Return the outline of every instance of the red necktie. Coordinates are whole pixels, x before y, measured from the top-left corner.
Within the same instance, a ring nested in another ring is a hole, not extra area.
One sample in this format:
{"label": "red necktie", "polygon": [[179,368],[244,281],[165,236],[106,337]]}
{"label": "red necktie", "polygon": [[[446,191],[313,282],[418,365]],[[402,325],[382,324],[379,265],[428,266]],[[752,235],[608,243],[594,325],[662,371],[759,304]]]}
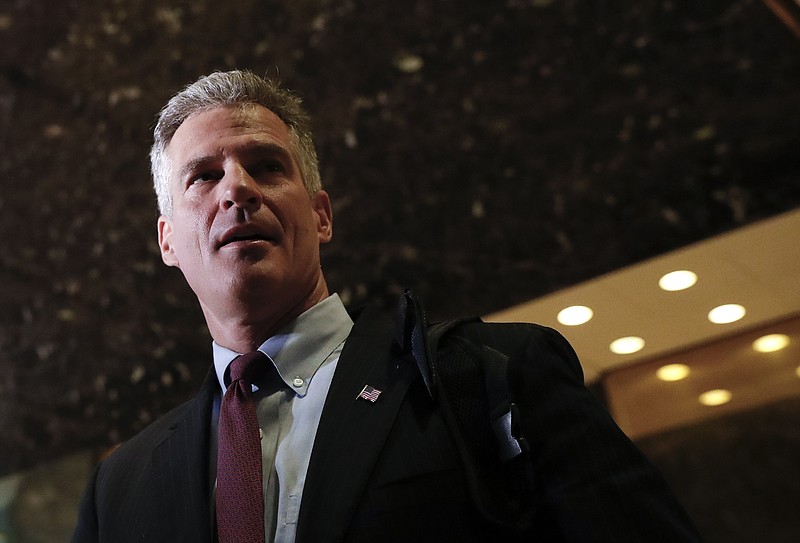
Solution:
{"label": "red necktie", "polygon": [[217,528],[220,543],[265,543],[265,538],[262,460],[258,421],[254,403],[251,398],[251,384],[255,376],[259,374],[269,359],[262,353],[257,351],[236,358],[231,364],[230,370],[231,382],[227,389],[221,405],[219,419],[216,503]]}

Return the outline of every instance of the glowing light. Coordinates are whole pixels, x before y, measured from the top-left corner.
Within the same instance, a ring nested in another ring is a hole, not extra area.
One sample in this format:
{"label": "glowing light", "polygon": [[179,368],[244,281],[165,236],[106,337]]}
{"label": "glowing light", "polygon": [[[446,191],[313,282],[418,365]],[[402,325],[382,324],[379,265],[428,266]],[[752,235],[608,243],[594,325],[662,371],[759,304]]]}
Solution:
{"label": "glowing light", "polygon": [[770,334],[761,337],[755,340],[752,345],[755,351],[763,353],[768,353],[778,351],[786,347],[789,343],[789,337],[784,334]]}
{"label": "glowing light", "polygon": [[712,323],[719,324],[728,324],[739,320],[744,317],[746,311],[743,306],[736,304],[727,304],[716,307],[708,313],[708,318]]}
{"label": "glowing light", "polygon": [[660,278],[659,283],[660,288],[667,291],[678,291],[690,288],[692,286],[697,282],[697,275],[693,272],[686,270],[678,270],[666,274]]}
{"label": "glowing light", "polygon": [[669,364],[659,368],[656,373],[657,377],[661,380],[670,382],[682,380],[688,376],[690,372],[689,367],[683,364]]}
{"label": "glowing light", "polygon": [[616,354],[631,354],[639,351],[644,348],[645,343],[644,339],[634,336],[628,336],[630,337],[625,337],[614,340],[609,346],[610,350]]}
{"label": "glowing light", "polygon": [[406,73],[414,73],[419,71],[424,65],[424,60],[419,56],[411,54],[402,54],[395,58],[394,63],[399,70]]}
{"label": "glowing light", "polygon": [[564,325],[571,326],[575,326],[583,324],[589,321],[593,316],[593,312],[591,308],[585,306],[577,305],[568,307],[560,311],[557,316],[558,322]]}
{"label": "glowing light", "polygon": [[718,406],[727,403],[731,400],[732,396],[731,392],[725,389],[715,389],[702,393],[699,397],[699,402],[704,405],[709,406]]}

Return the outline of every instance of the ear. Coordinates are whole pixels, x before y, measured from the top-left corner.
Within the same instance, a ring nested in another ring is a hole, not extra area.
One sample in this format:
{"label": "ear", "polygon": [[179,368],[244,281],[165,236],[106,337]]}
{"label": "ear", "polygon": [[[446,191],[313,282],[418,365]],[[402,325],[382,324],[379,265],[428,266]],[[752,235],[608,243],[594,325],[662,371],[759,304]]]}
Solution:
{"label": "ear", "polygon": [[313,210],[317,218],[317,226],[318,238],[321,244],[331,241],[332,237],[332,209],[329,196],[326,191],[320,189],[312,198],[312,204]]}
{"label": "ear", "polygon": [[158,220],[158,241],[163,262],[167,265],[170,266],[180,267],[178,260],[171,243],[171,238],[173,233],[173,229],[171,220],[168,216],[161,215]]}

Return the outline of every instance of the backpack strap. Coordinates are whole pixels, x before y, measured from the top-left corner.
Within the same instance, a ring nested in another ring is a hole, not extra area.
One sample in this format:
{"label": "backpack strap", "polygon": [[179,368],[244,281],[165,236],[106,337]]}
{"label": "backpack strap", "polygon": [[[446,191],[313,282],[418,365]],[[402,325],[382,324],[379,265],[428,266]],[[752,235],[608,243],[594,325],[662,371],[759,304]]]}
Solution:
{"label": "backpack strap", "polygon": [[399,306],[399,319],[397,320],[396,341],[403,353],[410,354],[415,361],[431,398],[436,399],[436,380],[435,365],[431,363],[433,358],[427,333],[428,327],[427,319],[421,302],[413,292],[406,289],[400,299]]}

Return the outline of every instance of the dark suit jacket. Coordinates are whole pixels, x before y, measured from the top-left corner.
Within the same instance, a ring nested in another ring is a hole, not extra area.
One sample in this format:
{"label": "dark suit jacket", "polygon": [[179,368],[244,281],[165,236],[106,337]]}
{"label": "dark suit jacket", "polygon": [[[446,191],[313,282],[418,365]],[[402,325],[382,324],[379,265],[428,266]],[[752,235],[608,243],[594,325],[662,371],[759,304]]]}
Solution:
{"label": "dark suit jacket", "polygon": [[[535,477],[536,515],[531,529],[526,534],[511,535],[481,518],[472,505],[460,459],[436,403],[429,398],[416,365],[399,354],[393,344],[393,323],[368,309],[358,319],[339,360],[314,443],[298,520],[297,543],[347,541],[351,542],[604,541],[676,542],[697,540],[692,527],[661,478],[584,387],[579,363],[570,345],[555,331],[534,325],[473,323],[460,326],[455,333],[479,344],[485,344],[519,361],[509,383],[520,406],[525,435],[531,445]],[[166,415],[123,445],[96,469],[84,496],[73,543],[178,542],[211,543],[213,539],[210,463],[211,411],[218,385],[212,371],[197,397]],[[383,391],[375,404],[356,397],[366,383]]]}

